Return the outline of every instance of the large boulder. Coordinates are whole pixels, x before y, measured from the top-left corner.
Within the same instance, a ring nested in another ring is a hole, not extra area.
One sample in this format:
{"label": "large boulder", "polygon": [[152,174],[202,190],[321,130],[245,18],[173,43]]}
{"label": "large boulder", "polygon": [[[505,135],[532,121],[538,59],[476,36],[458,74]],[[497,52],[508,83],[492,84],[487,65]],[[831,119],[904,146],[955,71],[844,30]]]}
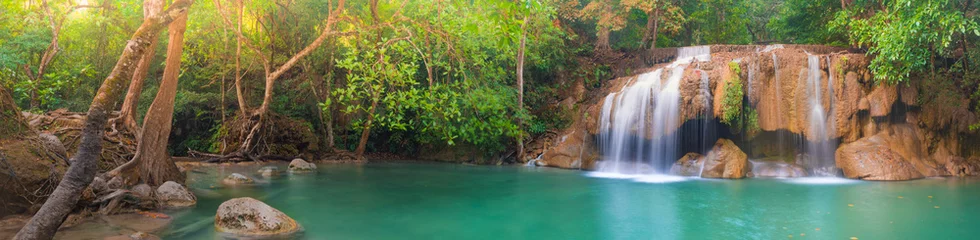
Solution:
{"label": "large boulder", "polygon": [[173,181],[168,181],[157,188],[156,193],[157,198],[163,206],[173,208],[186,207],[195,205],[197,202],[197,198],[183,186]]}
{"label": "large boulder", "polygon": [[219,206],[215,218],[215,229],[219,232],[246,237],[264,237],[289,235],[301,231],[302,227],[293,219],[282,212],[262,202],[252,198],[245,197],[243,198],[237,198],[226,201]]}
{"label": "large boulder", "polygon": [[701,172],[702,165],[704,162],[705,158],[703,155],[696,153],[688,153],[673,164],[670,170],[670,174],[684,176],[700,176]]}
{"label": "large boulder", "polygon": [[855,142],[842,145],[837,149],[836,156],[837,166],[842,169],[845,177],[856,179],[869,180],[906,180],[924,178],[923,174],[915,168],[915,166],[899,153],[892,148],[888,146],[886,137],[880,134],[868,138],[864,138]]}
{"label": "large boulder", "polygon": [[228,176],[223,179],[222,178],[222,183],[226,185],[232,186],[243,185],[247,185],[254,184],[254,180],[242,174],[237,173],[233,173]]}
{"label": "large boulder", "polygon": [[29,209],[36,209],[46,198],[57,185],[66,171],[67,165],[65,161],[51,157],[51,155],[45,153],[45,149],[38,144],[36,138],[27,137],[23,139],[13,138],[8,139],[0,138],[0,203],[4,203],[0,210],[0,217],[12,214],[18,214],[29,213]]}
{"label": "large boulder", "polygon": [[725,139],[719,139],[709,153],[705,160],[701,177],[708,178],[720,178],[737,179],[744,178],[749,169],[749,163],[747,159],[747,155],[736,146],[731,140]]}
{"label": "large boulder", "polygon": [[314,171],[318,168],[315,164],[307,162],[302,159],[296,158],[298,159],[293,159],[290,163],[287,169],[291,172],[310,172]]}

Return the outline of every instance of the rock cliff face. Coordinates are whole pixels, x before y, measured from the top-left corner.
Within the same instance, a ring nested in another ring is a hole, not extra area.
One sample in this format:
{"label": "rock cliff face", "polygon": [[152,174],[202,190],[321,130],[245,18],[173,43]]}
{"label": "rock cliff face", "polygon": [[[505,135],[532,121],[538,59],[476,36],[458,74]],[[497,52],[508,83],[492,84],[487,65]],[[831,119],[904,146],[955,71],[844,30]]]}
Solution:
{"label": "rock cliff face", "polygon": [[[882,172],[863,179],[896,180],[925,176],[972,175],[978,173],[980,156],[977,132],[968,130],[969,125],[979,120],[970,110],[970,101],[961,95],[943,93],[952,87],[913,78],[908,84],[892,85],[876,84],[868,67],[870,59],[863,53],[846,49],[821,46],[774,45],[770,46],[711,46],[711,61],[693,63],[685,69],[680,85],[679,122],[698,121],[710,109],[710,118],[721,119],[727,109],[723,104],[731,81],[740,81],[746,107],[757,112],[757,126],[762,135],[780,134],[795,136],[789,145],[816,139],[820,131],[837,146],[836,160],[847,176],[856,178],[866,175],[857,173],[853,159],[890,158],[901,157],[902,161],[880,161],[875,171]],[[577,99],[577,116],[571,126],[558,134],[563,141],[554,141],[544,148],[542,161],[553,167],[589,169],[602,159],[597,140],[600,133],[600,117],[604,97],[634,84],[638,75],[667,65],[660,64],[634,71],[637,75],[617,78],[603,82],[603,87],[595,92],[583,94]],[[753,150],[768,148],[762,139],[756,139],[757,134],[748,134],[734,133],[735,143],[752,158],[771,157],[771,152]],[[814,90],[823,94],[819,103],[825,116],[824,128],[815,128],[812,120]],[[662,63],[672,59],[668,49],[658,51]],[[874,149],[878,154],[873,156],[865,154],[857,149]],[[799,147],[788,156],[803,153],[803,147]],[[908,163],[908,168],[897,166],[898,162]],[[706,83],[702,75],[708,75]],[[711,99],[706,105],[704,99]]]}

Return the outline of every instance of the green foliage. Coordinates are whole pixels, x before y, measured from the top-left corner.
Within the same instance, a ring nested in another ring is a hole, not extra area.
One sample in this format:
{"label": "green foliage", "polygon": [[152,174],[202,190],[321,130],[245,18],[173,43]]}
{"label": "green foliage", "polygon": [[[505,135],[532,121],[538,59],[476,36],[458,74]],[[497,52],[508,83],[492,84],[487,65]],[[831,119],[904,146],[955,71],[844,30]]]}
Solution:
{"label": "green foliage", "polygon": [[722,122],[730,126],[736,126],[742,113],[744,93],[743,86],[739,77],[741,70],[739,64],[736,62],[730,62],[729,66],[732,78],[727,81],[726,84],[722,103],[723,115],[721,119]]}
{"label": "green foliage", "polygon": [[847,46],[847,37],[839,32],[830,31],[826,26],[829,22],[833,20],[836,12],[840,10],[840,0],[785,0],[775,9],[765,9],[774,14],[768,21],[767,30],[772,33],[772,40],[777,40],[778,42],[802,44],[821,44],[839,46]]}
{"label": "green foliage", "polygon": [[911,74],[933,71],[935,58],[947,55],[957,34],[980,35],[976,20],[967,18],[948,0],[891,0],[883,2],[882,9],[877,9],[875,3],[856,4],[852,7],[839,12],[829,26],[831,30],[847,32],[852,43],[869,49],[868,54],[874,56],[869,67],[874,74],[877,81],[892,84],[908,80]]}
{"label": "green foliage", "polygon": [[690,18],[691,20],[689,27],[693,29],[692,36],[692,40],[695,45],[708,44],[748,44],[752,41],[751,36],[746,26],[749,22],[748,11],[750,1],[730,0],[703,0],[699,1],[693,1],[687,4],[693,4]]}

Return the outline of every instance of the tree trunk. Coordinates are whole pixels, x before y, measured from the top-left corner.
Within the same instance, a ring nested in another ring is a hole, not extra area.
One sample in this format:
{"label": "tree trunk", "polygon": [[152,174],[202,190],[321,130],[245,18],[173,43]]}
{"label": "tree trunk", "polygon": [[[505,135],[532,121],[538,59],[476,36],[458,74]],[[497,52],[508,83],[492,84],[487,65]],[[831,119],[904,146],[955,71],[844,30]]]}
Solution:
{"label": "tree trunk", "polygon": [[2,139],[20,136],[31,129],[22,116],[10,92],[6,90],[2,84],[0,84],[0,139]]}
{"label": "tree trunk", "polygon": [[40,106],[40,101],[37,89],[38,85],[43,78],[46,67],[53,59],[53,57],[59,52],[59,44],[58,40],[60,33],[61,26],[60,21],[56,21],[46,0],[41,0],[43,15],[46,15],[49,21],[52,32],[52,38],[49,45],[41,57],[36,73],[32,73],[29,67],[25,65],[25,69],[32,85],[29,91],[30,102],[30,109],[38,109]]}
{"label": "tree trunk", "polygon": [[364,125],[358,145],[355,151],[356,156],[363,157],[368,139],[370,134],[370,130],[372,126],[374,118],[374,115],[378,101],[377,98],[373,98],[371,106],[368,112],[367,111],[368,116],[368,120]]}
{"label": "tree trunk", "polygon": [[[332,25],[339,19],[339,15],[344,11],[344,5],[345,1],[341,0],[338,4],[338,8],[328,16],[325,26],[320,34],[315,40],[289,59],[282,65],[270,73],[269,68],[265,68],[267,72],[265,80],[265,87],[263,101],[260,107],[252,114],[253,118],[257,116],[257,122],[253,123],[248,135],[241,141],[241,145],[240,151],[244,153],[249,151],[255,141],[256,134],[260,132],[265,121],[265,117],[269,111],[269,107],[272,100],[274,85],[278,78],[306,56],[310,54],[324,42],[326,37],[333,34]],[[242,33],[239,30],[238,34]]]}
{"label": "tree trunk", "polygon": [[[529,21],[528,15],[525,15],[521,28],[522,29],[520,41],[517,53],[517,66],[516,73],[517,77],[518,101],[518,112],[524,111],[523,103],[524,81],[523,75],[524,71],[525,50],[527,34],[526,28]],[[517,158],[518,162],[522,162],[524,153],[523,134],[523,118],[518,118],[518,129],[521,129],[518,136],[518,141]]]}
{"label": "tree trunk", "polygon": [[[138,130],[137,125],[135,120],[139,98],[142,92],[144,80],[148,74],[149,68],[153,59],[158,38],[150,39],[150,44],[146,51],[143,55],[137,67],[133,76],[126,95],[122,105],[118,119],[115,124],[122,126],[128,130],[133,131]],[[143,4],[144,12],[144,20],[159,13],[163,9],[164,0],[144,0]]]}
{"label": "tree trunk", "polygon": [[139,60],[149,45],[151,39],[155,38],[162,28],[184,13],[192,5],[192,0],[176,0],[164,14],[150,19],[144,22],[128,42],[115,66],[99,89],[89,109],[78,149],[74,157],[74,162],[69,168],[59,184],[40,209],[31,219],[17,234],[13,239],[51,239],[57,230],[75,206],[82,192],[91,182],[97,171],[97,161],[102,151],[102,140],[109,109],[114,107],[120,100],[126,80],[130,79]]}
{"label": "tree trunk", "polygon": [[653,11],[655,13],[654,18],[654,20],[652,28],[651,40],[651,44],[649,49],[655,49],[659,30],[659,21],[660,9],[658,8]]}
{"label": "tree trunk", "polygon": [[139,180],[153,186],[158,186],[168,181],[183,182],[184,177],[171,159],[166,149],[172,125],[175,98],[177,89],[184,32],[186,27],[187,13],[170,23],[166,63],[163,77],[159,90],[144,119],[143,131],[138,142],[137,150],[133,159],[139,167]]}
{"label": "tree trunk", "polygon": [[597,36],[597,40],[595,48],[596,52],[611,52],[610,37],[610,28],[606,26],[602,26],[598,31]]}
{"label": "tree trunk", "polygon": [[[248,107],[244,97],[243,89],[242,84],[242,78],[240,64],[241,55],[242,37],[241,35],[238,35],[236,43],[236,49],[235,64],[236,72],[235,83],[237,98],[238,103],[240,111],[242,117],[247,116],[247,109]],[[237,21],[237,32],[241,33],[242,20],[242,16],[244,12],[244,8],[242,0],[238,0],[239,13]]]}

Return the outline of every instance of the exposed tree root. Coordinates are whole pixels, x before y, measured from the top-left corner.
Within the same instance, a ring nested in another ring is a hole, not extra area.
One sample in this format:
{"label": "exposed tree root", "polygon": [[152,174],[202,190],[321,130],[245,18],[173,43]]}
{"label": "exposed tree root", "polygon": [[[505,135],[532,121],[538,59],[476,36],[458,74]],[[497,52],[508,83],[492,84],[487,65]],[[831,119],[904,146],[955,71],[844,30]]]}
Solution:
{"label": "exposed tree root", "polygon": [[[39,114],[24,113],[32,128],[51,133],[59,138],[64,145],[66,149],[77,149],[80,139],[82,127],[86,117],[84,113],[69,112],[63,109],[60,109],[39,115]],[[137,134],[125,127],[117,129],[115,125],[108,123],[103,138],[103,151],[98,164],[100,171],[108,171],[116,168],[132,159],[136,149],[136,139]],[[68,158],[72,157],[73,152],[69,152]]]}

